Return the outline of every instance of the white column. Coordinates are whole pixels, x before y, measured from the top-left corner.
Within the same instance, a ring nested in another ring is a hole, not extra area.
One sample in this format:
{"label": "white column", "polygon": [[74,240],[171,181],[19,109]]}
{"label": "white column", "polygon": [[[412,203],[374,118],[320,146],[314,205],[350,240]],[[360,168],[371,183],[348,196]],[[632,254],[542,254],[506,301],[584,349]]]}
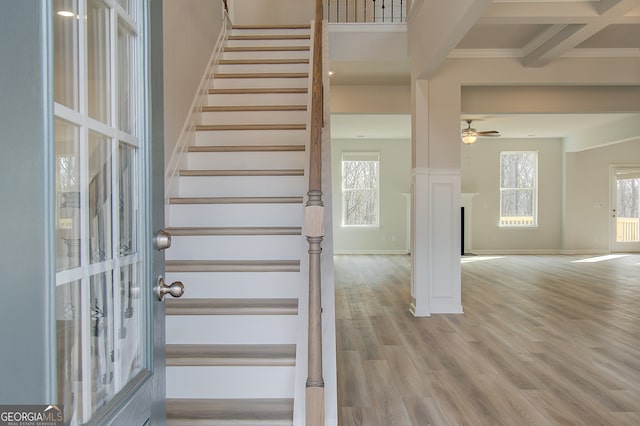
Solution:
{"label": "white column", "polygon": [[429,172],[430,233],[427,237],[431,246],[431,269],[430,277],[431,313],[462,313],[460,259],[461,248],[460,215],[460,169],[436,169]]}
{"label": "white column", "polygon": [[412,206],[413,221],[412,262],[412,299],[410,309],[414,316],[427,316],[440,313],[462,313],[460,259],[461,255],[460,202],[460,85],[436,80],[418,80],[412,80],[412,113],[413,171]]}
{"label": "white column", "polygon": [[431,312],[430,304],[429,285],[429,273],[431,269],[430,242],[428,238],[430,225],[430,218],[428,214],[429,206],[428,194],[429,180],[429,174],[427,169],[414,169],[412,172],[412,230],[412,262],[411,299],[410,311],[413,315],[419,317],[430,316]]}

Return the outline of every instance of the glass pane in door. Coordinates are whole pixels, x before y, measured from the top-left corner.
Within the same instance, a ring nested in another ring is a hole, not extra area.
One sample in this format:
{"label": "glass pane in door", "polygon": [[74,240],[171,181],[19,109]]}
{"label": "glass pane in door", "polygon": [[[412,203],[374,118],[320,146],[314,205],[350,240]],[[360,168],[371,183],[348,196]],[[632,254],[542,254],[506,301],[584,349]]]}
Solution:
{"label": "glass pane in door", "polygon": [[88,111],[89,116],[104,123],[110,123],[111,113],[111,78],[110,73],[111,59],[111,26],[110,11],[106,4],[99,0],[87,0],[87,75]]}
{"label": "glass pane in door", "polygon": [[114,379],[114,363],[115,359],[114,346],[114,320],[113,316],[114,298],[113,279],[111,271],[90,277],[89,285],[90,319],[90,365],[85,370],[89,369],[90,389],[89,401],[85,401],[85,407],[90,406],[92,414],[109,401],[115,392]]}
{"label": "glass pane in door", "polygon": [[78,110],[78,70],[78,7],[77,0],[54,0],[53,6],[54,14],[54,65],[56,69],[54,87],[54,98],[56,102],[74,110]]}
{"label": "glass pane in door", "polygon": [[57,363],[57,385],[58,403],[64,405],[64,424],[78,424],[82,418],[82,381],[83,375],[82,348],[82,318],[80,309],[81,281],[73,281],[56,287],[56,341]]}
{"label": "glass pane in door", "polygon": [[640,219],[640,178],[634,177],[618,177],[616,180],[616,193],[617,197],[616,216],[616,242],[640,242],[640,229],[639,225]]}
{"label": "glass pane in door", "polygon": [[121,142],[119,146],[118,165],[119,203],[119,241],[118,252],[120,256],[128,256],[137,252],[138,218],[139,210],[138,199],[139,201],[137,174],[137,161],[136,148],[125,143]]}
{"label": "glass pane in door", "polygon": [[80,188],[80,165],[79,130],[77,126],[56,118],[55,123],[56,214],[56,267],[57,271],[72,269],[80,266],[81,247]]}
{"label": "glass pane in door", "polygon": [[134,85],[134,79],[135,75],[133,72],[134,68],[133,53],[135,39],[131,31],[126,27],[124,18],[118,21],[118,123],[119,129],[131,135],[136,136],[136,131],[137,119],[134,101],[136,92]]}
{"label": "glass pane in door", "polygon": [[89,202],[88,215],[90,259],[91,263],[101,262],[112,258],[112,190],[111,179],[112,173],[111,166],[111,143],[109,138],[94,132],[89,132],[88,145],[89,166],[88,195]]}
{"label": "glass pane in door", "polygon": [[141,295],[139,270],[140,266],[137,262],[120,268],[120,280],[115,300],[116,304],[117,319],[114,361],[116,365],[115,390],[118,391],[122,388],[141,371],[144,365],[143,356],[145,352],[144,325],[143,305]]}

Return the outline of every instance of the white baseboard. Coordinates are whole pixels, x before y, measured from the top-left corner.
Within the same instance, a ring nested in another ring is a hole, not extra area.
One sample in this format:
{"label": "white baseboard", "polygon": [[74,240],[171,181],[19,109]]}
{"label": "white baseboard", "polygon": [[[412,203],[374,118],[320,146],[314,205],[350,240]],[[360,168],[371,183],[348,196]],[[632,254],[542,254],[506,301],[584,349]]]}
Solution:
{"label": "white baseboard", "polygon": [[408,255],[409,253],[405,250],[334,250],[334,255]]}
{"label": "white baseboard", "polygon": [[593,249],[575,250],[553,249],[510,249],[508,250],[471,250],[465,253],[465,255],[493,255],[491,256],[500,255],[585,255],[608,254],[611,252],[607,250],[597,250]]}
{"label": "white baseboard", "polygon": [[562,250],[558,249],[516,249],[496,250],[473,250],[464,254],[469,255],[469,254],[476,255],[526,255],[553,255],[564,254]]}

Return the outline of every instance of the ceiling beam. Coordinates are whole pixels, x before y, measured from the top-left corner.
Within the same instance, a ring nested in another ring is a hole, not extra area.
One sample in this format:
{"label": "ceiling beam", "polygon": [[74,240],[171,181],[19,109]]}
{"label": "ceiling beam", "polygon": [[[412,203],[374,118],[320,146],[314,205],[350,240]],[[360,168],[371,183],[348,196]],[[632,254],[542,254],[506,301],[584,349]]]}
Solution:
{"label": "ceiling beam", "polygon": [[427,1],[419,3],[419,9],[413,14],[409,27],[409,42],[412,71],[420,78],[428,78],[437,70],[451,52],[484,12],[492,0],[449,0],[447,1]]}
{"label": "ceiling beam", "polygon": [[523,65],[530,67],[541,67],[578,45],[606,27],[616,22],[631,10],[638,7],[639,0],[607,0],[601,2],[599,7],[602,11],[598,18],[587,23],[568,24],[559,31],[536,48],[531,50],[524,58]]}

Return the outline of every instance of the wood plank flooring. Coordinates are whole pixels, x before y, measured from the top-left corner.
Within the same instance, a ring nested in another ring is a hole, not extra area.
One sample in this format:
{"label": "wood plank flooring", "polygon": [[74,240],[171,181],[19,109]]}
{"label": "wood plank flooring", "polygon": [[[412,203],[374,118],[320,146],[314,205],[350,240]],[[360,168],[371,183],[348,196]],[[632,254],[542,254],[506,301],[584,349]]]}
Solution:
{"label": "wood plank flooring", "polygon": [[531,425],[640,425],[640,255],[635,254],[589,263],[589,256],[551,256],[463,257],[462,280],[464,315],[438,315],[428,318],[415,318],[409,313],[410,283],[410,256],[335,256],[335,262],[339,420],[340,426]]}

